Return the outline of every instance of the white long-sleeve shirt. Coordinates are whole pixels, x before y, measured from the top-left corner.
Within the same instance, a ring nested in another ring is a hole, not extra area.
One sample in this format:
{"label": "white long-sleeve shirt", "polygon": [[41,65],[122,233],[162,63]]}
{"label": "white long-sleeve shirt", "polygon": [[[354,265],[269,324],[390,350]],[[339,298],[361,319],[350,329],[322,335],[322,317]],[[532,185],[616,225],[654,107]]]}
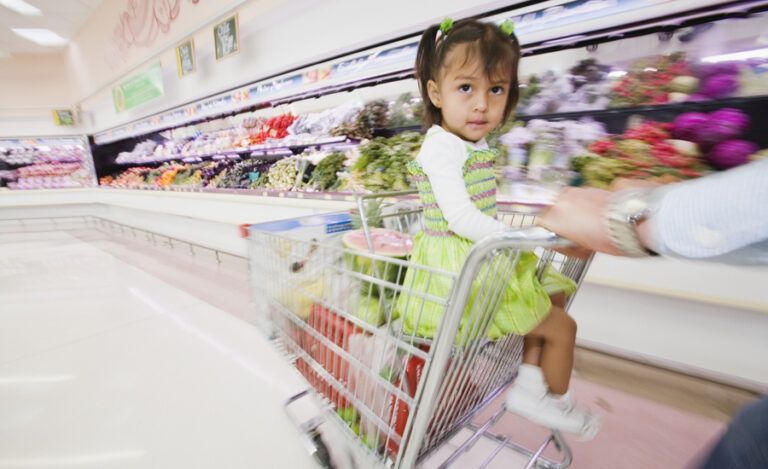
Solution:
{"label": "white long-sleeve shirt", "polygon": [[430,128],[416,159],[429,179],[438,205],[448,223],[449,229],[456,234],[476,242],[489,235],[505,229],[505,225],[494,218],[484,214],[472,203],[464,182],[463,167],[469,156],[469,148],[480,150],[489,149],[484,139],[476,143],[468,142],[436,125]]}

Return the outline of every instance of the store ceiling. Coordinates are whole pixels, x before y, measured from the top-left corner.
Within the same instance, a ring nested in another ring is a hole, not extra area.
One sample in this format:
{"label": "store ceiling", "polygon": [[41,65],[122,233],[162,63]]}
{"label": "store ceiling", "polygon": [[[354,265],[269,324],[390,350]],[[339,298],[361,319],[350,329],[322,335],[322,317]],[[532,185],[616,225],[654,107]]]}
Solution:
{"label": "store ceiling", "polygon": [[66,39],[71,39],[87,21],[96,9],[102,4],[104,0],[23,0],[28,4],[40,10],[43,15],[35,16],[25,16],[3,5],[4,2],[0,0],[0,57],[12,54],[49,53],[61,49],[61,47],[45,47],[23,38],[13,32],[11,28],[42,28],[50,30]]}

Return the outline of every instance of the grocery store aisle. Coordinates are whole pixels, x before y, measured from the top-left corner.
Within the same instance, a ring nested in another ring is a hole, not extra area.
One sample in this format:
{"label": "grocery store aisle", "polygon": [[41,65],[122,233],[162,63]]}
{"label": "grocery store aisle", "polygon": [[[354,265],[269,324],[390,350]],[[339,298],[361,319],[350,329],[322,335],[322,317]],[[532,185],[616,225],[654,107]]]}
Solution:
{"label": "grocery store aisle", "polygon": [[[253,326],[245,326],[242,320],[252,321],[245,260],[225,257],[219,265],[208,251],[196,251],[193,257],[185,247],[154,246],[140,235],[111,236],[94,230],[0,234],[0,468],[49,467],[266,467],[268,461],[279,467],[312,467],[280,410],[281,399],[300,385]],[[592,443],[574,443],[574,469],[683,467],[723,429],[723,422],[592,381],[595,373],[582,373],[578,366],[573,388],[577,398],[605,415],[605,428]],[[494,430],[532,446],[544,438],[543,430],[507,414]],[[456,462],[456,467],[477,467],[494,449],[493,441],[482,440]],[[523,459],[505,449],[489,467],[524,468]],[[462,431],[424,467],[434,467],[467,436]],[[587,369],[595,363],[591,360],[580,365]]]}
{"label": "grocery store aisle", "polygon": [[63,231],[34,233],[0,234],[0,468],[73,467],[121,468],[126,467],[311,467],[312,463],[281,411],[281,401],[301,385],[288,368],[279,365],[276,355],[254,327],[243,327],[242,321]]}

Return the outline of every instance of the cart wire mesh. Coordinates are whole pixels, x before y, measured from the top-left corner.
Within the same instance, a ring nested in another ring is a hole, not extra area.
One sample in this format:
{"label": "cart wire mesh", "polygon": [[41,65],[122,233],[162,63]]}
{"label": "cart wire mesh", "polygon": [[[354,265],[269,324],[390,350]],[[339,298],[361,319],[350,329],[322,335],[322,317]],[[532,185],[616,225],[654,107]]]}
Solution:
{"label": "cart wire mesh", "polygon": [[[564,242],[534,226],[535,215],[511,211],[501,212],[499,218],[513,230],[478,243],[470,253],[462,272],[449,272],[410,262],[407,257],[412,237],[422,228],[422,209],[413,198],[386,195],[361,197],[357,213],[337,213],[252,225],[249,230],[251,276],[258,324],[334,412],[329,417],[339,425],[348,442],[381,467],[412,467],[451,438],[515,378],[522,354],[523,338],[512,334],[492,340],[487,336],[503,292],[522,252],[531,251],[538,255],[538,274],[552,267],[580,284],[590,259],[571,258],[552,249]],[[409,269],[428,285],[418,289],[404,280]]]}

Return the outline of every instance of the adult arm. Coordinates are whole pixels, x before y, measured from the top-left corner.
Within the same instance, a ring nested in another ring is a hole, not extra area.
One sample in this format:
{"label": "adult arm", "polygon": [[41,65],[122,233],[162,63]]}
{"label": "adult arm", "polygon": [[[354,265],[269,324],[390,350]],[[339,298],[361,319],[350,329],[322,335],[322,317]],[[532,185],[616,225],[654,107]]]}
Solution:
{"label": "adult arm", "polygon": [[[638,226],[638,236],[644,246],[665,256],[733,263],[768,263],[768,159],[704,178],[646,190],[651,200],[651,216]],[[589,249],[615,255],[621,255],[608,236],[606,213],[613,193],[596,189],[569,188],[563,191],[554,205],[540,217],[539,224]]]}

